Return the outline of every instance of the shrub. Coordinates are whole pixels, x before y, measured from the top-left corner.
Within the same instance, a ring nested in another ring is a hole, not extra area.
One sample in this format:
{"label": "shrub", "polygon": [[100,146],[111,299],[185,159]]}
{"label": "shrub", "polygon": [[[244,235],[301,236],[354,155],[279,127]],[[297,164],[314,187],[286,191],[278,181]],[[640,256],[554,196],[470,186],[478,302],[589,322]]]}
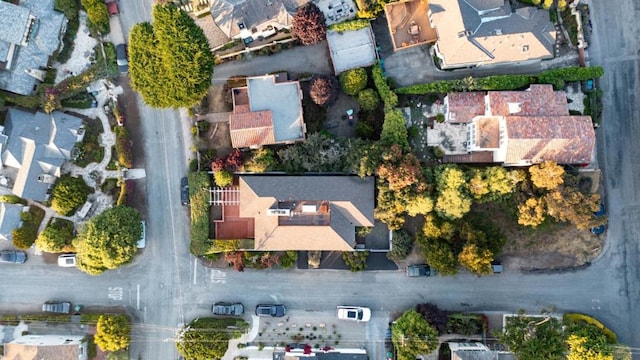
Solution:
{"label": "shrub", "polygon": [[190,199],[191,223],[191,240],[190,249],[191,253],[197,256],[210,253],[212,245],[209,239],[209,192],[210,184],[209,175],[205,172],[195,172],[188,174],[188,178]]}
{"label": "shrub", "polygon": [[618,343],[616,334],[599,321],[596,319],[587,315],[575,313],[568,313],[563,316],[563,321],[566,323],[584,323],[588,324],[593,325],[600,329],[606,337],[611,344],[616,344]]}
{"label": "shrub", "polygon": [[108,12],[107,7],[103,0],[81,0],[82,5],[86,10],[88,19],[91,27],[100,33],[104,35],[110,32],[109,16]]}
{"label": "shrub", "polygon": [[279,257],[278,261],[280,266],[285,269],[291,268],[292,267],[296,264],[297,258],[297,252],[295,251],[286,251],[284,255]]}
{"label": "shrub", "polygon": [[372,70],[372,77],[374,81],[376,87],[381,98],[385,105],[385,111],[389,111],[397,105],[398,99],[396,93],[392,91],[390,87],[382,69],[379,63],[376,63]]}
{"label": "shrub", "polygon": [[391,251],[387,253],[387,258],[393,261],[400,261],[405,259],[410,253],[412,249],[413,245],[413,240],[411,236],[403,229],[399,229],[401,230],[394,231],[391,246]]}
{"label": "shrub", "polygon": [[262,173],[273,169],[273,168],[277,163],[274,152],[270,148],[262,147],[259,149],[253,150],[250,158],[244,165],[244,170],[248,172],[253,172]]}
{"label": "shrub", "polygon": [[11,194],[6,194],[8,195],[1,195],[0,198],[0,202],[2,202],[10,204],[18,204],[27,205],[27,201],[15,195]]}
{"label": "shrub", "polygon": [[126,349],[129,345],[130,339],[130,323],[128,315],[104,315],[99,317],[96,327],[96,332],[94,338],[95,343],[104,351],[117,351],[122,349]]}
{"label": "shrub", "polygon": [[342,88],[344,92],[348,95],[355,96],[362,90],[366,87],[368,79],[366,71],[362,68],[357,68],[355,69],[348,70],[340,74],[339,79]]}
{"label": "shrub", "polygon": [[221,187],[225,187],[231,185],[233,182],[233,173],[227,170],[222,170],[216,171],[214,174],[214,180],[217,186]]}
{"label": "shrub", "polygon": [[326,39],[326,21],[323,13],[314,3],[310,2],[298,8],[293,18],[292,29],[291,31],[294,36],[298,38],[303,45],[310,45],[315,44]]}
{"label": "shrub", "polygon": [[337,99],[338,93],[338,87],[336,82],[334,78],[326,76],[319,75],[313,77],[310,83],[310,96],[314,103],[320,106],[327,106],[332,104]]}
{"label": "shrub", "polygon": [[81,206],[86,202],[88,196],[92,189],[86,184],[82,178],[77,178],[69,176],[62,176],[56,183],[52,193],[51,208],[59,214],[65,216],[70,216]]}
{"label": "shrub", "polygon": [[132,142],[129,135],[127,130],[122,126],[117,126],[114,130],[116,137],[116,150],[117,154],[118,162],[121,167],[128,168],[133,168]]}
{"label": "shrub", "polygon": [[35,242],[36,246],[42,251],[52,253],[73,251],[72,241],[74,237],[74,226],[73,222],[59,218],[52,218],[46,228],[38,236]]}
{"label": "shrub", "polygon": [[548,84],[552,84],[556,89],[560,89],[564,87],[565,82],[580,81],[602,77],[604,73],[603,67],[598,66],[592,67],[570,67],[548,70],[541,73],[537,76],[538,83]]}
{"label": "shrub", "polygon": [[370,21],[366,19],[354,19],[356,20],[351,20],[338,23],[332,25],[327,29],[341,32],[359,30],[367,27],[370,25]]}
{"label": "shrub", "polygon": [[25,250],[31,247],[36,239],[39,226],[45,214],[43,210],[33,204],[29,208],[28,212],[21,213],[22,226],[13,230],[12,233],[12,237],[13,243],[16,248]]}
{"label": "shrub", "polygon": [[380,98],[379,98],[377,93],[372,89],[366,89],[361,91],[358,95],[358,101],[361,110],[366,111],[371,111],[375,110],[378,106],[380,102]]}
{"label": "shrub", "polygon": [[357,272],[366,269],[367,265],[367,258],[370,252],[364,251],[355,251],[351,252],[343,252],[342,257],[345,262],[350,268],[351,272]]}

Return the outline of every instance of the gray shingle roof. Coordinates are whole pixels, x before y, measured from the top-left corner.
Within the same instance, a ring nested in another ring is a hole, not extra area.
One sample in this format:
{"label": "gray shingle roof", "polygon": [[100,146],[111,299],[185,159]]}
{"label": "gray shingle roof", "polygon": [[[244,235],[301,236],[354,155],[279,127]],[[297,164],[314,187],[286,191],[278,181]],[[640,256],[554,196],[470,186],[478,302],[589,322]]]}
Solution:
{"label": "gray shingle roof", "polygon": [[[42,69],[46,68],[49,56],[59,48],[63,31],[66,27],[67,20],[62,13],[53,10],[53,0],[22,0],[17,7],[31,13],[37,18],[30,35],[30,40],[26,46],[17,46],[11,68],[0,71],[0,88],[17,94],[28,95],[32,93],[34,86],[39,82],[25,71],[31,69]],[[0,56],[3,49],[9,47],[2,45],[0,49]]]}
{"label": "gray shingle roof", "polygon": [[216,24],[227,36],[232,38],[240,33],[239,23],[243,23],[246,29],[250,30],[254,27],[258,26],[270,20],[275,20],[280,24],[287,27],[291,26],[292,15],[303,2],[299,2],[296,0],[215,0],[212,2],[211,13]]}
{"label": "gray shingle roof", "polygon": [[495,9],[501,7],[505,4],[505,0],[463,0],[463,2],[465,2],[476,10],[479,11],[483,11]]}
{"label": "gray shingle roof", "polygon": [[0,203],[0,239],[11,241],[12,237],[12,231],[20,225],[21,220],[20,215],[24,205],[18,204]]}
{"label": "gray shingle roof", "polygon": [[4,165],[19,169],[14,185],[13,191],[16,195],[41,202],[45,199],[49,184],[38,180],[39,176],[44,174],[59,176],[60,169],[63,163],[68,160],[78,138],[77,133],[82,124],[82,119],[59,111],[48,114],[42,112],[32,113],[14,108],[10,108],[7,114],[4,133],[8,138],[6,146],[3,150],[2,161]]}
{"label": "gray shingle roof", "polygon": [[10,43],[19,44],[21,43],[28,25],[28,21],[30,13],[29,9],[4,1],[0,1],[0,30],[0,40]]}

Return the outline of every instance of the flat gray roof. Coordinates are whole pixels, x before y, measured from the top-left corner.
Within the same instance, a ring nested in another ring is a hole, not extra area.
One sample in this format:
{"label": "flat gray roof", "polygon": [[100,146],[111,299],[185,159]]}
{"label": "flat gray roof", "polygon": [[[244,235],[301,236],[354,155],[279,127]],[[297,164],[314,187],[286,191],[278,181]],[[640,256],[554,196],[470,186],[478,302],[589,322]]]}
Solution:
{"label": "flat gray roof", "polygon": [[376,59],[375,40],[370,26],[359,30],[347,31],[341,33],[334,31],[329,31],[327,35],[327,39],[335,72],[337,74],[350,69],[369,66],[375,63]]}
{"label": "flat gray roof", "polygon": [[252,112],[270,110],[272,114],[275,142],[281,142],[294,141],[304,139],[305,128],[304,126],[301,101],[302,97],[301,91],[297,81],[276,83],[273,75],[247,78],[247,86],[249,93],[250,108]]}

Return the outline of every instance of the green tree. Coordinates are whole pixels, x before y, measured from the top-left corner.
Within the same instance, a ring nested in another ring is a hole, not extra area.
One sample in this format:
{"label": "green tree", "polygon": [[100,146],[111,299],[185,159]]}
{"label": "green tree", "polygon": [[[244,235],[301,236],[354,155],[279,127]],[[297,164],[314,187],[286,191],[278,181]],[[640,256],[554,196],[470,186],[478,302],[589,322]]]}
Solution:
{"label": "green tree", "polygon": [[101,315],[97,321],[96,332],[94,339],[95,343],[104,351],[116,351],[125,349],[129,346],[130,338],[130,325],[128,315],[110,315]]}
{"label": "green tree", "polygon": [[406,230],[402,229],[393,232],[393,233],[391,250],[387,253],[387,258],[393,261],[401,261],[405,259],[410,254],[413,247],[413,241],[412,237],[408,234]]}
{"label": "green tree", "polygon": [[442,217],[448,219],[453,220],[462,218],[465,214],[469,212],[471,208],[471,200],[466,191],[466,181],[464,172],[455,166],[445,166],[438,169],[436,176],[437,196],[434,210]]}
{"label": "green tree", "polygon": [[77,267],[88,274],[96,275],[110,269],[115,269],[131,261],[137,250],[136,245],[141,236],[142,230],[140,215],[136,209],[123,206],[117,206],[106,211],[90,220],[81,231],[79,235],[73,242],[77,252]]}
{"label": "green tree", "polygon": [[381,143],[385,146],[398,145],[403,149],[409,149],[408,136],[407,130],[405,124],[406,124],[406,120],[402,112],[396,109],[395,109],[385,113],[385,117],[380,138]]}
{"label": "green tree", "polygon": [[434,204],[433,200],[426,194],[422,194],[418,195],[409,200],[406,206],[406,210],[408,215],[415,217],[419,214],[425,215],[429,213],[433,210]]}
{"label": "green tree", "polygon": [[44,230],[37,236],[35,243],[39,249],[45,252],[54,253],[66,251],[74,251],[73,247],[71,246],[74,235],[74,226],[73,222],[64,219],[56,218],[52,218],[50,222]]}
{"label": "green tree", "polygon": [[364,111],[372,111],[376,109],[380,103],[380,99],[378,95],[375,90],[371,89],[364,89],[358,94],[358,98],[357,100],[360,106],[360,109]]}
{"label": "green tree", "polygon": [[277,162],[275,156],[274,151],[269,148],[263,147],[252,151],[250,158],[245,162],[244,167],[244,171],[251,172],[262,173],[273,169]]}
{"label": "green tree", "polygon": [[132,88],[140,93],[145,102],[152,107],[161,108],[171,107],[175,108],[192,106],[200,102],[205,95],[211,83],[214,61],[207,39],[202,30],[187,13],[168,3],[157,3],[153,9],[153,25],[147,22],[136,24],[131,30],[129,36],[130,75]]}
{"label": "green tree", "polygon": [[110,27],[109,16],[106,4],[103,0],[81,0],[82,5],[87,13],[87,17],[91,26],[92,26],[99,32],[104,35],[108,34],[110,31]]}
{"label": "green tree", "polygon": [[84,204],[91,189],[84,181],[82,178],[77,178],[69,176],[62,176],[56,183],[53,190],[51,200],[51,208],[62,216],[71,216],[75,212],[77,208]]}
{"label": "green tree", "polygon": [[571,323],[567,325],[566,332],[568,333],[567,342],[569,350],[567,356],[567,360],[613,360],[614,358],[611,345],[601,329],[592,324],[580,323]]}
{"label": "green tree", "polygon": [[572,187],[566,186],[559,186],[554,190],[544,195],[544,202],[545,200],[547,214],[559,221],[570,222],[579,229],[586,229],[606,223],[606,217],[596,217],[592,214],[599,209],[600,203],[600,198],[599,194],[585,194]]}
{"label": "green tree", "polygon": [[473,243],[468,243],[464,245],[462,250],[458,256],[459,263],[474,273],[482,275],[483,274],[491,274],[492,272],[491,262],[493,261],[493,254],[490,250],[481,248],[477,245]]}
{"label": "green tree", "polygon": [[530,226],[534,228],[543,223],[545,219],[545,214],[544,200],[540,199],[533,197],[535,198],[529,198],[522,204],[518,205],[518,224],[525,226]]}
{"label": "green tree", "polygon": [[497,331],[493,335],[497,337],[499,342],[507,346],[511,352],[513,352],[519,360],[535,360],[539,359],[552,360],[561,360],[565,359],[565,352],[566,348],[565,337],[562,327],[562,322],[552,317],[543,318],[526,316],[522,310],[517,316],[507,318],[506,324],[503,332]]}
{"label": "green tree", "polygon": [[438,344],[438,333],[436,329],[424,319],[424,317],[414,310],[410,310],[405,312],[402,316],[395,321],[392,326],[392,341],[396,349],[399,360],[415,360],[417,355],[425,354],[429,354],[437,348]]}
{"label": "green tree", "polygon": [[339,75],[339,81],[344,92],[348,95],[355,96],[367,86],[368,77],[366,71],[362,68],[355,68],[344,72]]}
{"label": "green tree", "polygon": [[534,186],[540,189],[551,190],[555,189],[564,182],[564,175],[565,173],[563,168],[554,162],[550,161],[545,161],[543,163],[531,166],[529,170],[531,180]]}

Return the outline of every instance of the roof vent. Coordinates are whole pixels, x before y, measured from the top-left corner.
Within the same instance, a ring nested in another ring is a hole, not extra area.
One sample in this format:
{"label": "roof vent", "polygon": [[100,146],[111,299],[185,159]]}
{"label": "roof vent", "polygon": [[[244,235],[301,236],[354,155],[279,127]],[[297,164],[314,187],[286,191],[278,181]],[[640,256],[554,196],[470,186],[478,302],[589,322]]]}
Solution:
{"label": "roof vent", "polygon": [[529,46],[527,45],[525,45],[522,47],[522,51],[525,52],[529,50]]}
{"label": "roof vent", "polygon": [[509,102],[508,105],[509,112],[510,114],[519,113],[521,110],[521,103],[517,103]]}
{"label": "roof vent", "polygon": [[238,23],[238,26],[240,30],[242,30],[246,28],[245,24],[243,22],[239,22],[241,23]]}
{"label": "roof vent", "polygon": [[496,29],[495,32],[496,35],[502,35],[502,30],[500,29]]}
{"label": "roof vent", "polygon": [[314,204],[304,204],[306,205],[302,205],[302,212],[305,213],[313,213],[317,212],[317,206]]}
{"label": "roof vent", "polygon": [[267,215],[270,216],[290,216],[290,209],[267,209]]}
{"label": "roof vent", "polygon": [[55,177],[49,174],[42,174],[37,177],[37,180],[42,183],[54,184],[55,182]]}

